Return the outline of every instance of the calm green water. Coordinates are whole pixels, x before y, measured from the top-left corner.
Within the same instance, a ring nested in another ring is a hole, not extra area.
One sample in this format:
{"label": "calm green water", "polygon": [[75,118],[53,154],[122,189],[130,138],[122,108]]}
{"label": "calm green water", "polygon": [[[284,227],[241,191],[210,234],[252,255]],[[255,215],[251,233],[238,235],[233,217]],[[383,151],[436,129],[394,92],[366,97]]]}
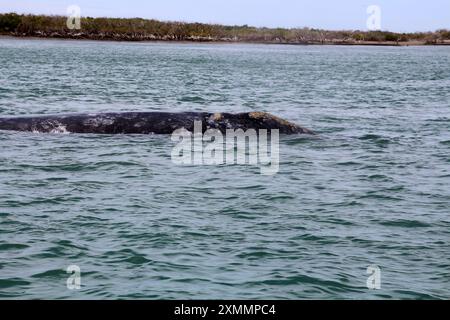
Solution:
{"label": "calm green water", "polygon": [[[276,176],[263,176],[254,166],[176,166],[169,157],[173,146],[169,136],[110,136],[0,132],[0,298],[266,298],[380,299],[385,298],[450,298],[450,47],[407,47],[403,48],[188,44],[122,43],[0,39],[0,115],[132,110],[197,111],[267,111],[299,123],[320,133],[317,137],[281,137],[280,170]],[[381,268],[381,290],[368,290],[366,268],[375,264]],[[81,290],[69,290],[66,286],[68,265],[81,267]]]}

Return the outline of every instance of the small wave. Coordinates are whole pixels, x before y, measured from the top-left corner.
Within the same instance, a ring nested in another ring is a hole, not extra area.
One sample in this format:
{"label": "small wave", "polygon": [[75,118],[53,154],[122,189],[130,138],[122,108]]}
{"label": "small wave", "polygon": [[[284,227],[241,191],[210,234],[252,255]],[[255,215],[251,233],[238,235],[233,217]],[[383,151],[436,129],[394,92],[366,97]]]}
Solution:
{"label": "small wave", "polygon": [[306,275],[295,275],[288,277],[281,277],[273,279],[268,279],[263,281],[259,283],[253,282],[249,282],[245,284],[249,285],[256,284],[261,284],[272,286],[278,286],[301,285],[309,285],[322,291],[326,291],[330,293],[355,292],[360,292],[362,288],[349,285],[344,282],[340,281],[334,281]]}
{"label": "small wave", "polygon": [[255,251],[251,251],[242,253],[240,253],[236,256],[241,259],[252,260],[257,260],[272,257],[276,257],[277,255],[271,252],[270,252],[263,250],[253,250]]}
{"label": "small wave", "polygon": [[362,164],[354,161],[345,161],[343,162],[338,162],[337,165],[342,166],[351,166],[360,165]]}
{"label": "small wave", "polygon": [[180,98],[180,101],[185,102],[203,102],[206,100],[199,96],[185,96]]}
{"label": "small wave", "polygon": [[21,286],[27,286],[31,284],[31,283],[23,279],[17,278],[11,278],[7,279],[0,279],[0,288],[4,289],[9,288],[17,288]]}
{"label": "small wave", "polygon": [[358,138],[359,140],[372,142],[379,146],[385,146],[391,143],[391,139],[379,135],[373,134],[366,134]]}
{"label": "small wave", "polygon": [[49,270],[34,274],[30,277],[34,278],[43,279],[47,278],[60,279],[66,277],[66,271],[62,269],[52,269],[54,270]]}
{"label": "small wave", "polygon": [[430,227],[431,225],[420,221],[414,220],[389,220],[387,221],[382,221],[378,223],[385,226],[401,227],[408,228]]}
{"label": "small wave", "polygon": [[390,181],[393,179],[385,175],[381,174],[373,174],[366,177],[368,178],[366,179],[371,180],[375,180],[386,181]]}
{"label": "small wave", "polygon": [[444,297],[436,295],[432,295],[425,293],[416,291],[408,290],[395,290],[394,293],[395,293],[395,297],[403,297],[403,299],[407,299],[426,300],[432,300],[441,299]]}
{"label": "small wave", "polygon": [[366,195],[359,196],[358,199],[370,199],[379,200],[396,201],[402,201],[403,199],[404,198],[385,195],[368,192]]}
{"label": "small wave", "polygon": [[319,136],[306,135],[304,136],[283,137],[284,139],[283,141],[286,145],[291,146],[299,145],[308,143],[314,140],[320,139]]}
{"label": "small wave", "polygon": [[119,263],[123,262],[131,264],[140,266],[148,263],[152,261],[148,259],[144,255],[130,249],[122,249],[124,250],[106,252],[103,256],[103,257],[112,261],[115,263]]}
{"label": "small wave", "polygon": [[326,245],[327,244],[334,244],[337,242],[336,241],[335,237],[330,236],[328,237],[319,236],[311,234],[302,234],[304,235],[300,235],[290,238],[291,241],[297,241],[301,240],[310,242],[314,242],[314,243]]}
{"label": "small wave", "polygon": [[384,137],[374,134],[366,134],[358,138],[360,140],[375,140],[383,138]]}
{"label": "small wave", "polygon": [[0,251],[13,250],[22,250],[28,248],[29,246],[24,244],[14,243],[6,243],[4,244],[0,244]]}

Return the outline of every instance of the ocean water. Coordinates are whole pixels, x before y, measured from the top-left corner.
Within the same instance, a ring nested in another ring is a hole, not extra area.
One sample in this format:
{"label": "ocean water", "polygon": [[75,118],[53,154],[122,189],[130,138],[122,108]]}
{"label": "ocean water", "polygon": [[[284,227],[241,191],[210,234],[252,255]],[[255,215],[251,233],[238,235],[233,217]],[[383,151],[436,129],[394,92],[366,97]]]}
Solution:
{"label": "ocean water", "polygon": [[[230,112],[267,111],[317,131],[317,136],[282,136],[280,142],[280,170],[275,176],[263,176],[255,165],[182,166],[172,163],[170,155],[174,145],[169,136],[47,134],[0,131],[0,298],[114,299],[118,298],[179,299],[225,298],[291,299],[450,299],[450,47],[363,47],[101,42],[48,40],[21,40],[4,38],[0,40],[0,116],[103,111],[223,111]],[[367,267],[378,265],[381,277],[380,289],[367,289]],[[81,289],[67,289],[68,266],[80,267]]]}

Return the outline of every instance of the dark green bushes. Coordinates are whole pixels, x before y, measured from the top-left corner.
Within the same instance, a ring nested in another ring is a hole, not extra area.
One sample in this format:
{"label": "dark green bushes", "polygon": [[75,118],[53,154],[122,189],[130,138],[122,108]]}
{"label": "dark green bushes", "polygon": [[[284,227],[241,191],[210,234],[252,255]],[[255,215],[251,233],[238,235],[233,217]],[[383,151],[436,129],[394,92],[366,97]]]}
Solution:
{"label": "dark green bushes", "polygon": [[22,17],[14,13],[10,13],[6,14],[0,14],[0,32],[11,32],[16,30],[21,21]]}
{"label": "dark green bushes", "polygon": [[81,30],[69,30],[66,25],[67,18],[60,16],[28,15],[20,15],[13,13],[0,14],[0,33],[13,34],[21,36],[62,37],[72,37],[96,39],[137,40],[169,40],[222,41],[262,42],[275,43],[357,43],[366,41],[375,42],[396,42],[419,41],[423,43],[438,43],[444,40],[450,40],[450,30],[442,30],[426,33],[397,33],[382,31],[331,31],[307,28],[258,28],[246,25],[238,26],[225,26],[214,24],[171,22],[165,22],[149,19],[133,18],[129,19],[113,18],[101,18],[83,17],[81,21]]}

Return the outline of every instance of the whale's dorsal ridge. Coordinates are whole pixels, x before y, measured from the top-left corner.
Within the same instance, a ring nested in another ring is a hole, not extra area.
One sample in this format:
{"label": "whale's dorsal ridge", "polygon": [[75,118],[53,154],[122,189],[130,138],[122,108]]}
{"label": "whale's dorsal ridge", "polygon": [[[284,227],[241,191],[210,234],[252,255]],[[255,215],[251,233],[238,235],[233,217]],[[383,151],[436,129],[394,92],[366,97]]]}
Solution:
{"label": "whale's dorsal ridge", "polygon": [[117,112],[74,114],[48,115],[0,118],[0,130],[30,131],[39,132],[60,132],[62,127],[64,132],[81,133],[115,134],[119,133],[126,134],[146,134],[150,133],[159,134],[169,134],[178,128],[194,129],[194,121],[200,121],[206,125],[205,131],[209,128],[218,129],[224,133],[228,129],[241,129],[245,130],[252,129],[278,129],[281,134],[313,134],[313,132],[296,124],[266,112],[255,111],[253,112],[232,114],[219,112],[214,113],[200,112]]}

